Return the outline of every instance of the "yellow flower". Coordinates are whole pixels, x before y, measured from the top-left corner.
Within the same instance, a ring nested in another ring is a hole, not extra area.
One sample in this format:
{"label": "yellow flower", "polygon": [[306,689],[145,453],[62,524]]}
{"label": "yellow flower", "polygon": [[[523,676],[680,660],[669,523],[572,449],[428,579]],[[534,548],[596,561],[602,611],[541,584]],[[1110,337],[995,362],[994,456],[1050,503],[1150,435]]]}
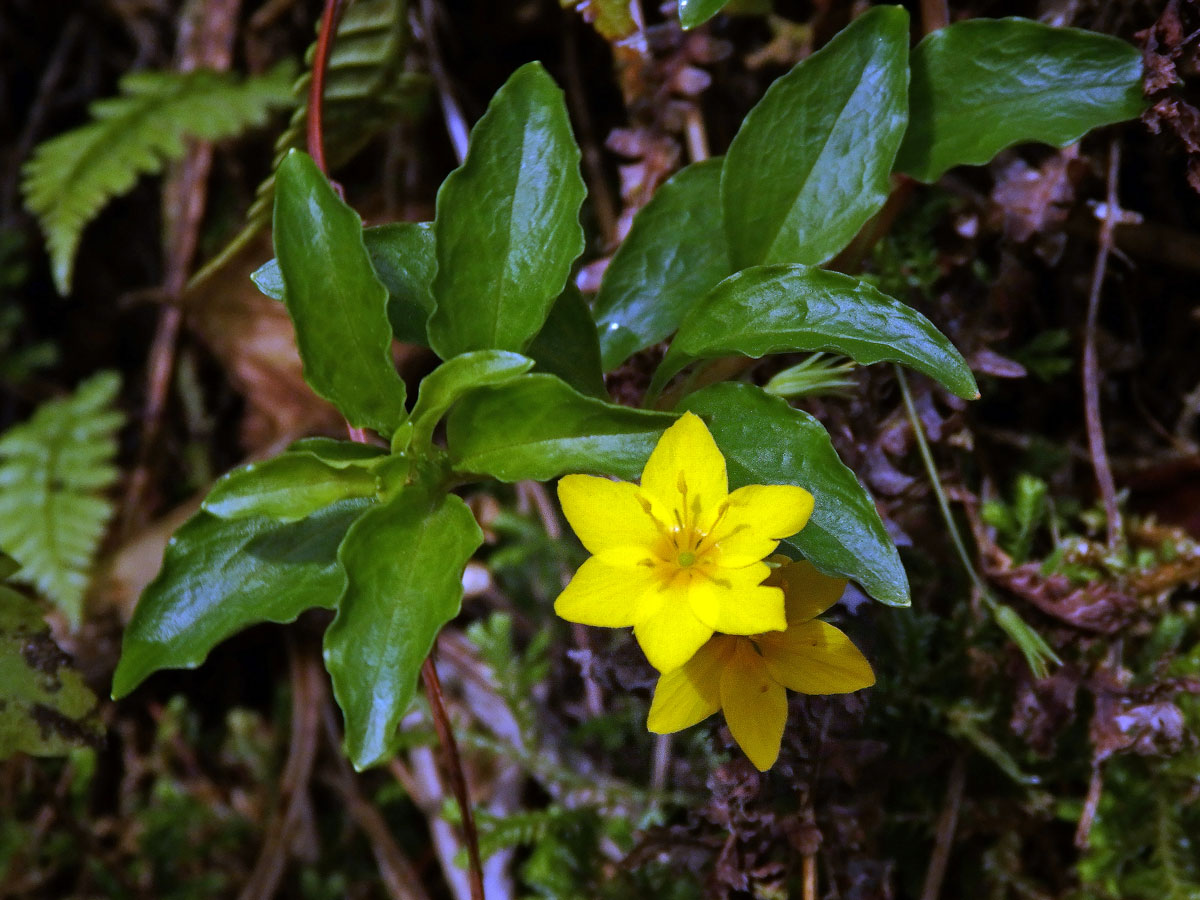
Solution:
{"label": "yellow flower", "polygon": [[785,632],[757,634],[749,637],[713,636],[683,668],[662,675],[656,687],[647,723],[649,731],[665,735],[692,726],[721,709],[733,738],[760,772],[769,769],[777,759],[787,716],[786,689],[807,694],[849,693],[873,685],[875,677],[868,661],[841,630],[814,618],[838,601],[847,581],[822,575],[809,562],[790,563],[773,572],[768,582],[780,585],[785,593],[788,628]]}
{"label": "yellow flower", "polygon": [[588,475],[569,475],[560,480],[558,493],[566,518],[592,557],[582,565],[555,603],[556,613],[568,621],[603,627],[631,627],[650,663],[664,673],[682,666],[716,632],[745,635],[786,628],[782,590],[761,584],[771,571],[763,560],[776,549],[779,540],[800,531],[812,513],[813,499],[809,491],[790,485],[750,485],[729,493],[724,459],[702,419],[687,412],[664,433],[643,470],[640,486]]}

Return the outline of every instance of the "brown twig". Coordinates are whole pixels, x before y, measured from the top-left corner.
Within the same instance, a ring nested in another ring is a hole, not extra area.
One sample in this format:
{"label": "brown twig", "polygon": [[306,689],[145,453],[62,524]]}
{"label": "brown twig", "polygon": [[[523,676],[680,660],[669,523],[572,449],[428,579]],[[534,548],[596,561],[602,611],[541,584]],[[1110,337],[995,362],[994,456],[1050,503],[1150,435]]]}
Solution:
{"label": "brown twig", "polygon": [[419,873],[392,837],[388,824],[376,808],[364,799],[358,787],[353,773],[342,755],[340,737],[331,705],[326,696],[321,705],[321,716],[326,737],[336,762],[331,773],[322,779],[339,795],[348,813],[370,843],[384,886],[392,900],[431,900],[422,885]]}
{"label": "brown twig", "polygon": [[478,843],[478,836],[460,754],[444,703],[443,694],[432,653],[422,664],[422,678],[426,688],[435,729],[444,752],[452,789],[460,808],[470,867],[470,883],[472,900],[485,900],[481,862]]}
{"label": "brown twig", "polygon": [[435,83],[449,138],[459,164],[465,160],[468,146],[469,128],[452,89],[449,77],[444,65],[436,38],[435,9],[432,0],[422,0],[420,22],[428,55],[428,66]]}
{"label": "brown twig", "polygon": [[1097,484],[1105,508],[1108,545],[1112,548],[1119,546],[1123,529],[1115,485],[1105,445],[1101,416],[1099,387],[1100,373],[1096,347],[1096,334],[1099,303],[1109,255],[1112,249],[1114,228],[1119,216],[1117,193],[1117,180],[1120,157],[1120,144],[1114,139],[1110,143],[1105,205],[1101,219],[1097,253],[1089,293],[1085,327],[1082,372],[1085,417],[1088,445]]}
{"label": "brown twig", "polygon": [[960,754],[956,758],[949,776],[944,804],[937,823],[936,837],[920,898],[924,900],[937,900],[944,878],[957,826],[957,822],[964,792],[966,768],[964,756]]}
{"label": "brown twig", "polygon": [[[165,272],[162,292],[165,305],[160,312],[147,363],[147,381],[137,459],[126,487],[121,516],[121,529],[126,535],[137,520],[151,479],[153,454],[159,439],[175,366],[175,352],[184,317],[180,303],[187,283],[188,272],[197,247],[199,230],[206,206],[206,187],[213,159],[213,145],[209,142],[193,141],[182,161],[174,168],[164,187],[163,204],[167,235],[165,241]],[[200,68],[229,69],[241,0],[213,0],[207,3],[192,1],[181,20],[178,41],[178,71],[185,72]]]}
{"label": "brown twig", "polygon": [[815,854],[805,854],[802,858],[802,894],[803,900],[816,900],[817,896],[817,887],[816,858]]}
{"label": "brown twig", "polygon": [[322,705],[323,683],[315,656],[300,646],[295,638],[289,638],[288,645],[290,674],[292,687],[292,727],[288,754],[281,780],[279,804],[253,871],[239,895],[239,900],[265,900],[275,895],[284,871],[290,841],[307,801],[307,789],[311,777],[318,744],[318,714]]}

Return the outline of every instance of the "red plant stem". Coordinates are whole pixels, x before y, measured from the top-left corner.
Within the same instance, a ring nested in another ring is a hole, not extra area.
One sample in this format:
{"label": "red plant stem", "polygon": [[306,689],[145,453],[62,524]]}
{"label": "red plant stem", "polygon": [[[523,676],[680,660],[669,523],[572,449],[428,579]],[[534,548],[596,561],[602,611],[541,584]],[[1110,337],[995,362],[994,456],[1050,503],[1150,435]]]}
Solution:
{"label": "red plant stem", "polygon": [[330,52],[336,29],[336,24],[340,14],[341,0],[326,0],[317,41],[308,98],[306,139],[308,152],[321,172],[327,175],[328,171],[324,151],[322,120],[323,100],[326,74]]}
{"label": "red plant stem", "polygon": [[448,715],[445,708],[440,680],[432,654],[423,661],[422,675],[429,701],[435,729],[449,763],[448,768],[453,792],[460,807],[469,858],[470,882],[472,900],[485,900],[482,872],[476,828],[461,759]]}
{"label": "red plant stem", "polygon": [[[422,676],[429,699],[434,726],[445,755],[452,789],[461,810],[469,860],[471,900],[485,900],[481,860],[479,851],[478,838],[461,758],[444,703],[441,685],[431,653],[422,664]],[[322,117],[325,76],[342,0],[326,0],[318,36],[308,100],[306,139],[308,152],[321,172],[328,175],[323,142]],[[367,443],[366,430],[347,424],[350,439],[359,443]]]}

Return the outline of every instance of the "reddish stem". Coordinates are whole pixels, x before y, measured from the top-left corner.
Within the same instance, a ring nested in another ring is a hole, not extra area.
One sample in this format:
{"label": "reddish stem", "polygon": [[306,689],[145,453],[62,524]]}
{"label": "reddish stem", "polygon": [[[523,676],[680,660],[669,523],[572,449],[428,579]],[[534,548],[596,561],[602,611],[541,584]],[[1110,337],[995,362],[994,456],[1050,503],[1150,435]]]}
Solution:
{"label": "reddish stem", "polygon": [[306,135],[308,152],[322,173],[328,174],[327,164],[325,159],[322,122],[323,99],[326,74],[330,52],[340,12],[341,0],[326,0],[317,41],[309,92],[307,110],[307,126]]}
{"label": "reddish stem", "polygon": [[477,832],[461,760],[457,745],[445,707],[440,680],[431,654],[422,664],[422,676],[428,696],[435,729],[447,759],[451,785],[462,814],[463,829],[469,858],[470,882],[472,900],[485,900],[481,861],[479,853]]}

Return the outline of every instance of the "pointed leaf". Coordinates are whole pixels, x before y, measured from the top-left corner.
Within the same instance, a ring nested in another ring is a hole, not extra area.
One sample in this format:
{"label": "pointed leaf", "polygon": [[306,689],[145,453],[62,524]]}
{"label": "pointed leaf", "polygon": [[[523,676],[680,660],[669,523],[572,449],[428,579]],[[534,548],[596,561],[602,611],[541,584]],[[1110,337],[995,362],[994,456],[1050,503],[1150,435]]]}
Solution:
{"label": "pointed leaf", "polygon": [[907,606],[910,602],[908,582],[901,560],[872,500],[853,473],[841,462],[823,426],[813,417],[751,385],[727,383],[712,386],[684,398],[682,407],[704,417],[726,459],[731,489],[748,484],[796,484],[812,492],[815,502],[811,519],[802,531],[783,544],[813,563],[823,573],[853,579],[878,601],[894,606]]}
{"label": "pointed leaf", "polygon": [[589,472],[631,479],[638,477],[663,430],[675,420],[673,415],[631,409],[584,396],[551,374],[530,374],[503,386],[474,392],[458,404],[447,419],[447,442],[453,465],[460,472],[490,475],[506,483],[525,479],[546,480],[568,473]]}
{"label": "pointed leaf", "polygon": [[307,155],[292,150],[277,171],[273,240],[285,288],[284,298],[295,327],[306,380],[317,394],[334,403],[353,426],[372,428],[388,437],[405,418],[405,387],[391,360],[392,332],[387,316],[388,292],[375,273],[363,241],[361,221],[355,212],[336,196],[330,184]]}
{"label": "pointed leaf", "polygon": [[225,521],[202,511],[182,526],[169,543],[160,573],[144,592],[125,633],[113,685],[114,699],[128,694],[153,672],[165,668],[193,668],[200,665],[214,646],[245,627],[262,622],[290,622],[309,607],[334,608],[345,586],[345,576],[336,558],[337,549],[351,524],[371,503],[360,499],[339,502],[295,523],[282,524],[263,517]]}
{"label": "pointed leaf", "polygon": [[503,384],[528,371],[534,365],[533,360],[519,354],[494,350],[485,350],[462,354],[443,363],[423,379],[412,415],[413,433],[411,442],[414,447],[427,447],[437,424],[449,409],[468,392],[478,387]]}
{"label": "pointed leaf", "polygon": [[862,364],[887,361],[900,362],[939,381],[955,394],[966,399],[978,398],[978,390],[968,365],[951,343],[921,314],[862,281],[843,274],[802,265],[752,267],[726,279],[706,297],[682,324],[654,380],[657,389],[692,359],[717,357],[737,353],[755,358],[781,352],[825,350],[841,353]]}
{"label": "pointed leaf", "polygon": [[555,303],[544,326],[528,347],[527,355],[535,361],[537,370],[558,376],[580,392],[600,397],[607,397],[601,363],[600,349],[595,322],[582,295],[574,284],[568,283],[563,293]]}
{"label": "pointed leaf", "polygon": [[282,522],[297,521],[337,501],[353,497],[375,497],[377,481],[374,473],[362,467],[345,466],[337,468],[325,464],[309,453],[285,453],[266,461],[251,463],[229,472],[217,481],[203,503],[203,509],[221,519],[242,519],[263,516]]}
{"label": "pointed leaf", "polygon": [[720,191],[722,160],[712,159],[687,166],[658,188],[649,203],[636,214],[630,231],[607,268],[595,304],[595,316],[600,337],[603,369],[609,372],[634,353],[666,338],[674,331],[692,306],[723,278],[733,272],[723,231],[720,203],[714,202]]}
{"label": "pointed leaf", "polygon": [[325,658],[338,704],[345,715],[345,750],[357,770],[383,761],[394,750],[396,730],[413,697],[418,673],[441,627],[458,613],[462,595],[461,576],[466,563],[482,541],[482,534],[467,506],[455,495],[434,494],[416,486],[364,515],[350,530],[338,554],[349,581],[336,618],[325,635]]}
{"label": "pointed leaf", "polygon": [[[396,340],[427,346],[426,322],[434,307],[432,283],[437,264],[432,223],[414,223],[402,222],[362,229],[363,241],[377,276],[388,292],[387,313]],[[251,274],[251,278],[262,293],[277,300],[284,300],[286,291],[277,259],[271,259]]]}
{"label": "pointed leaf", "polygon": [[1137,117],[1144,109],[1141,53],[1134,47],[1112,36],[1070,28],[1055,28],[1026,19],[1010,18],[998,20],[974,19],[956,23],[928,35],[912,52],[909,126],[895,168],[929,183],[957,164],[987,164],[1001,149],[1023,141],[1035,141],[1059,147],[1075,142],[1092,128]]}
{"label": "pointed leaf", "polygon": [[435,307],[432,291],[432,284],[437,265],[433,223],[415,223],[402,222],[364,229],[364,241],[377,275],[388,291],[387,315],[397,340],[428,346],[427,321]]}
{"label": "pointed leaf", "polygon": [[430,345],[444,359],[475,349],[523,350],[540,329],[554,301],[562,291],[574,261],[584,249],[584,235],[577,216],[586,192],[579,170],[580,152],[572,134],[562,93],[539,63],[529,63],[516,71],[498,92],[473,130],[465,163],[447,177],[438,194],[435,228],[438,269],[432,286],[437,308],[429,322]]}
{"label": "pointed leaf", "polygon": [[888,198],[890,173],[907,122],[908,44],[908,14],[899,6],[878,6],[863,14],[822,48],[775,82],[745,119],[726,154],[721,191],[725,229],[735,270],[766,263],[822,264],[842,249]]}
{"label": "pointed leaf", "polygon": [[678,8],[681,25],[685,29],[692,29],[702,24],[716,14],[727,4],[730,0],[679,0]]}

